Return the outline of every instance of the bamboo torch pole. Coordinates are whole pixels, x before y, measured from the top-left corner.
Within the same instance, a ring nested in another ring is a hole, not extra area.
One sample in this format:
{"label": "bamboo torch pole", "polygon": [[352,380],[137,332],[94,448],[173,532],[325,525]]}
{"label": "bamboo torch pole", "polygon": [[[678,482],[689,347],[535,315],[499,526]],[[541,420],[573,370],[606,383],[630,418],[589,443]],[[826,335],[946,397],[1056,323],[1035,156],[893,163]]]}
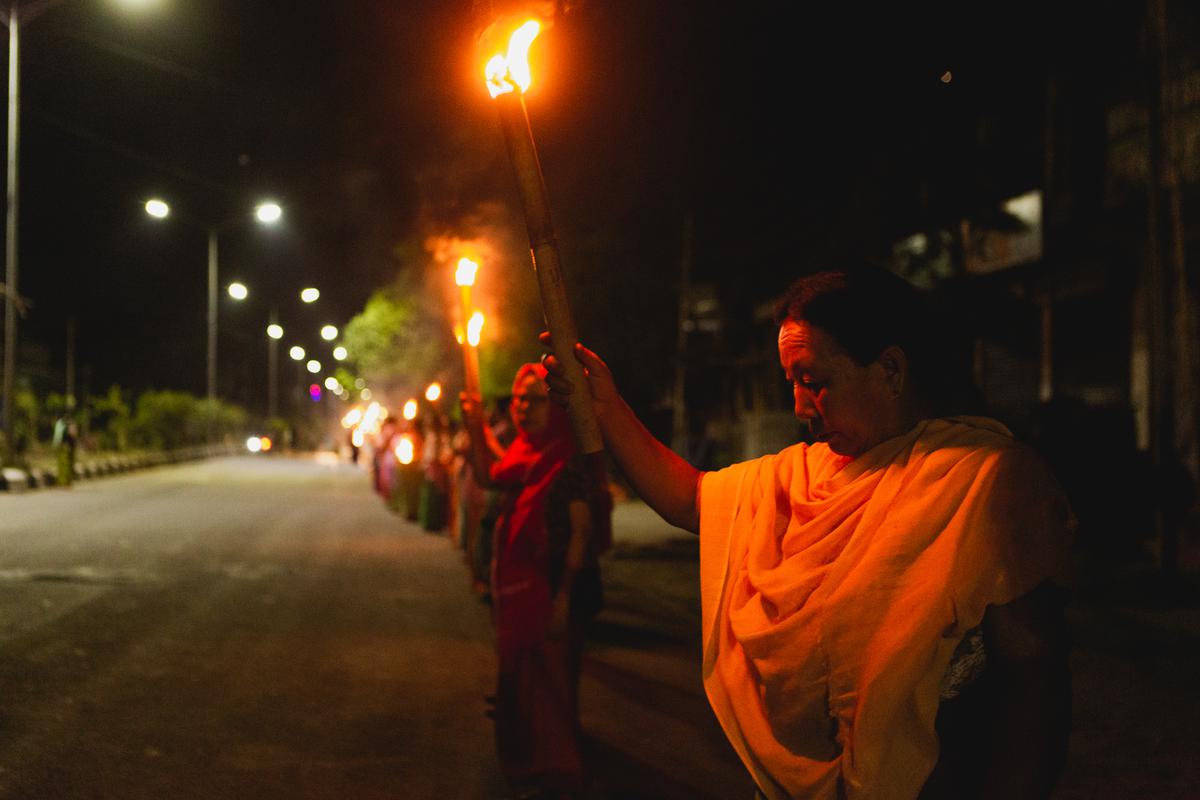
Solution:
{"label": "bamboo torch pole", "polygon": [[529,236],[532,260],[538,283],[545,320],[552,339],[554,352],[576,390],[570,395],[568,410],[579,449],[585,454],[602,452],[603,444],[582,367],[573,355],[578,335],[565,290],[557,241],[552,223],[546,189],[523,97],[514,91],[496,97],[503,134],[516,178]]}

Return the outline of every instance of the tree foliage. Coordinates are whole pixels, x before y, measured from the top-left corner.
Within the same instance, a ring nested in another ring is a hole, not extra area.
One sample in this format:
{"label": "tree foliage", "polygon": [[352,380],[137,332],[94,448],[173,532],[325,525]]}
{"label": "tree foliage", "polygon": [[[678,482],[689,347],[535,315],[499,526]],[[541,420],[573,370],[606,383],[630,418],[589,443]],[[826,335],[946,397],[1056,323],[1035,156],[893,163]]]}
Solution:
{"label": "tree foliage", "polygon": [[247,412],[240,407],[217,400],[199,399],[185,392],[166,390],[149,390],[139,395],[130,428],[131,439],[136,445],[156,449],[170,450],[205,441],[210,424],[214,437],[219,439],[243,434],[247,424]]}

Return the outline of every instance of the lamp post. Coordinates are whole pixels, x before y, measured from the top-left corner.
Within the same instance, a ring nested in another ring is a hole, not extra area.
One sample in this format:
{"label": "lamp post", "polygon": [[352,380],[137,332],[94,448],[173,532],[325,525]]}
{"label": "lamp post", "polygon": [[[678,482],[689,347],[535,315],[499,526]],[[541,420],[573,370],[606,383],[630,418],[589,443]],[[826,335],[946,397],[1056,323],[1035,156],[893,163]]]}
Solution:
{"label": "lamp post", "polygon": [[268,420],[274,419],[277,415],[278,349],[279,341],[285,333],[283,329],[277,322],[277,310],[272,308],[269,324],[267,328],[268,342]]}
{"label": "lamp post", "polygon": [[20,94],[20,29],[49,9],[60,4],[66,0],[36,0],[22,7],[18,0],[10,0],[7,9],[0,9],[0,22],[8,28],[8,85],[6,187],[6,231],[4,301],[4,354],[0,419],[5,437],[5,457],[11,456],[13,415],[12,410],[16,364],[17,314],[19,301],[18,216],[19,182],[18,178],[19,152]]}
{"label": "lamp post", "polygon": [[[218,237],[221,232],[230,229],[243,219],[239,216],[235,216],[217,225],[207,227],[207,317],[206,394],[210,410],[214,409],[217,396],[218,289]],[[254,208],[254,218],[260,224],[273,225],[282,218],[282,209],[276,202],[264,201]],[[165,219],[171,214],[170,206],[163,200],[156,198],[145,202],[145,212],[156,219]],[[230,286],[232,296],[236,299],[244,299],[245,287],[239,283]],[[241,286],[240,291],[234,290],[233,286]]]}

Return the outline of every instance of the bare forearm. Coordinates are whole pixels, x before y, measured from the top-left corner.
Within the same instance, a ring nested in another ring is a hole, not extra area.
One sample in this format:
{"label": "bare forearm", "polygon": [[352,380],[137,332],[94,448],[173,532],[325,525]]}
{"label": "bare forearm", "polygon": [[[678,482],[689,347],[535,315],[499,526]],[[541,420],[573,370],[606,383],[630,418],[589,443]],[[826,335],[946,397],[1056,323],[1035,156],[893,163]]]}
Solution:
{"label": "bare forearm", "polygon": [[493,464],[503,457],[503,450],[495,436],[487,426],[483,424],[482,419],[472,419],[468,417],[467,428],[470,439],[469,462],[476,482],[482,486],[491,486],[490,470]]}
{"label": "bare forearm", "polygon": [[701,473],[655,438],[621,398],[603,410],[598,418],[608,449],[639,496],[667,522],[694,533],[699,531],[699,510],[697,504],[697,491]]}

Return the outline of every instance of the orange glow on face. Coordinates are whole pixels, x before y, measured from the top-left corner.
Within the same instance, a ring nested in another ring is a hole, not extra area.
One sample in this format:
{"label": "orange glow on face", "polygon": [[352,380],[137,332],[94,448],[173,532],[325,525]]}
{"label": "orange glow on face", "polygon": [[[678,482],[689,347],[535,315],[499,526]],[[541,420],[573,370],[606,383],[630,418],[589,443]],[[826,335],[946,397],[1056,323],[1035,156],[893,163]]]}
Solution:
{"label": "orange glow on face", "polygon": [[435,402],[440,398],[442,391],[440,384],[436,382],[430,384],[425,393],[425,398],[430,402]]}
{"label": "orange glow on face", "polygon": [[406,465],[411,464],[414,459],[414,447],[412,439],[408,435],[404,435],[400,439],[394,451],[397,459],[401,464]]}
{"label": "orange glow on face", "polygon": [[417,403],[415,399],[410,399],[404,404],[402,413],[405,420],[414,420],[417,414]]}
{"label": "orange glow on face", "polygon": [[465,256],[458,261],[455,276],[456,285],[461,286],[473,286],[476,278],[476,274],[479,267],[478,263]]}
{"label": "orange glow on face", "polygon": [[518,90],[523,94],[527,91],[532,82],[528,58],[529,48],[540,32],[541,24],[533,19],[524,23],[513,32],[508,40],[506,52],[493,55],[487,62],[485,69],[485,78],[491,97],[495,97]]}
{"label": "orange glow on face", "polygon": [[477,310],[471,317],[467,326],[467,341],[473,347],[478,347],[481,339],[481,333],[485,319],[484,315]]}

